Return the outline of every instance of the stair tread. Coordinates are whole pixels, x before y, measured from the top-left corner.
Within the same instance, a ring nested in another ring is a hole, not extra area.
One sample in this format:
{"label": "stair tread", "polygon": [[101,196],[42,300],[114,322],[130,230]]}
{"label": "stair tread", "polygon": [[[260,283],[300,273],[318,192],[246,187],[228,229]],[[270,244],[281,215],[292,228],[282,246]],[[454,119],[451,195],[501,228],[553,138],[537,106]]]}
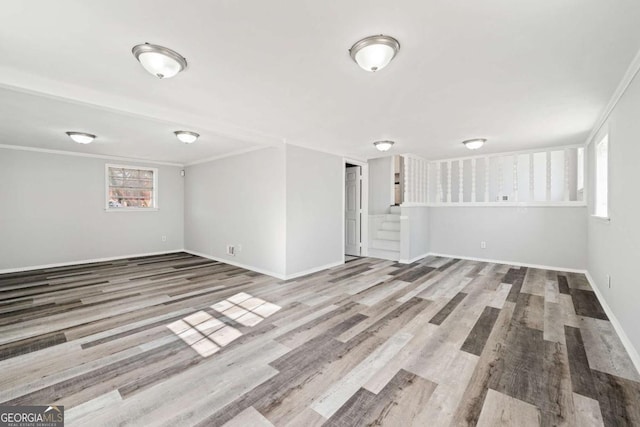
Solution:
{"label": "stair tread", "polygon": [[383,230],[387,229],[390,231],[398,231],[400,230],[400,226],[399,222],[387,221],[383,221],[380,226]]}
{"label": "stair tread", "polygon": [[400,240],[400,231],[396,230],[378,230],[376,234],[375,239],[390,240]]}
{"label": "stair tread", "polygon": [[400,258],[400,251],[374,248],[370,248],[368,256],[375,258],[387,259],[388,260],[398,261]]}
{"label": "stair tread", "polygon": [[371,247],[376,249],[396,251],[400,251],[400,241],[398,240],[378,239],[374,239],[371,243]]}

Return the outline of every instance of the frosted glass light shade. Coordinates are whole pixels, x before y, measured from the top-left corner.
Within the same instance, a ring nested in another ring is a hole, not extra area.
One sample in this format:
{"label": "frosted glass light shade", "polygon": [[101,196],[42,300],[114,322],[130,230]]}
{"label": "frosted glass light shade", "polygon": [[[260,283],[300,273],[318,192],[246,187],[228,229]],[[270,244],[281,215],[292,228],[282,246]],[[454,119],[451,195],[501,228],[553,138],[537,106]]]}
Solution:
{"label": "frosted glass light shade", "polygon": [[387,151],[393,146],[394,142],[392,141],[388,141],[384,140],[386,141],[380,141],[374,142],[374,146],[380,151],[384,152]]}
{"label": "frosted glass light shade", "polygon": [[176,131],[174,132],[177,138],[182,142],[186,144],[190,144],[196,141],[199,136],[201,136],[197,133],[188,131]]}
{"label": "frosted glass light shade", "polygon": [[475,150],[481,148],[484,144],[486,141],[486,139],[479,138],[463,141],[463,143],[467,148],[471,150]]}
{"label": "frosted glass light shade", "polygon": [[176,52],[170,49],[160,46],[147,43],[135,46],[131,51],[147,72],[161,79],[170,78],[174,76],[186,68],[187,64],[186,59]]}
{"label": "frosted glass light shade", "polygon": [[382,69],[387,66],[396,55],[399,50],[400,46],[397,40],[388,36],[381,35],[377,36],[370,36],[355,43],[350,50],[351,58],[363,69],[370,72],[374,72]]}
{"label": "frosted glass light shade", "polygon": [[68,131],[70,132],[66,132],[66,133],[74,142],[82,144],[88,144],[92,142],[96,137],[95,135],[81,132],[74,132]]}

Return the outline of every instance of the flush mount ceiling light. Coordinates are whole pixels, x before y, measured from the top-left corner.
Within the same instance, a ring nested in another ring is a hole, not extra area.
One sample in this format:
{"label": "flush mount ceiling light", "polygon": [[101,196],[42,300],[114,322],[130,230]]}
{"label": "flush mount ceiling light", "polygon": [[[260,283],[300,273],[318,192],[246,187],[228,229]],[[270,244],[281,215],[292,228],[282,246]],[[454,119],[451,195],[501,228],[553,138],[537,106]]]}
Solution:
{"label": "flush mount ceiling light", "polygon": [[367,71],[374,72],[382,69],[387,66],[396,55],[400,48],[399,42],[393,37],[381,35],[367,37],[355,43],[349,51],[352,58],[360,67]]}
{"label": "flush mount ceiling light", "polygon": [[95,135],[87,133],[69,131],[65,133],[71,138],[71,139],[77,143],[84,144],[88,144],[92,142],[96,137]]}
{"label": "flush mount ceiling light", "polygon": [[393,146],[394,142],[392,141],[385,140],[383,141],[377,141],[373,143],[376,148],[380,151],[383,152],[387,151]]}
{"label": "flush mount ceiling light", "polygon": [[145,69],[151,74],[161,79],[166,78],[170,78],[182,71],[187,67],[187,62],[185,58],[178,53],[168,48],[156,45],[146,43],[137,45],[132,48],[132,53]]}
{"label": "flush mount ceiling light", "polygon": [[463,143],[467,148],[471,150],[475,150],[481,148],[487,140],[483,138],[475,138],[477,139],[472,139],[464,141],[463,142]]}
{"label": "flush mount ceiling light", "polygon": [[176,131],[174,132],[177,138],[182,142],[186,144],[190,144],[196,141],[197,139],[200,135],[197,133],[189,131]]}

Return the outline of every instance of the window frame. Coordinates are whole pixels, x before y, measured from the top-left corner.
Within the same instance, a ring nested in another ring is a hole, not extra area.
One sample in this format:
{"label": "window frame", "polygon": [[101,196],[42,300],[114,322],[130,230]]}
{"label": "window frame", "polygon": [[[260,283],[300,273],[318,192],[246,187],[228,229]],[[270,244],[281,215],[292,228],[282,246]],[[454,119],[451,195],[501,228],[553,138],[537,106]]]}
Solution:
{"label": "window frame", "polygon": [[586,151],[587,151],[585,147],[576,147],[576,163],[577,161],[576,168],[576,191],[584,193],[585,189],[585,169],[586,169],[585,165]]}
{"label": "window frame", "polygon": [[[609,219],[609,205],[610,199],[609,194],[610,184],[609,186],[610,174],[610,136],[608,132],[598,139],[598,141],[594,147],[594,190],[593,194],[594,198],[594,210],[592,215],[593,217],[608,221]],[[599,179],[603,171],[600,170],[602,163],[601,157],[599,153],[601,144],[606,143],[606,179],[605,184],[606,200],[604,204],[604,212],[600,211],[601,202],[602,196],[599,181]]]}
{"label": "window frame", "polygon": [[[158,180],[158,168],[154,168],[145,166],[127,165],[105,163],[105,173],[104,177],[105,183],[105,190],[104,197],[105,207],[104,205],[105,212],[143,212],[158,211],[158,197],[159,193]],[[127,207],[115,208],[109,206],[109,196],[110,192],[109,177],[109,168],[118,168],[151,171],[153,174],[153,206],[144,208],[134,207]]]}

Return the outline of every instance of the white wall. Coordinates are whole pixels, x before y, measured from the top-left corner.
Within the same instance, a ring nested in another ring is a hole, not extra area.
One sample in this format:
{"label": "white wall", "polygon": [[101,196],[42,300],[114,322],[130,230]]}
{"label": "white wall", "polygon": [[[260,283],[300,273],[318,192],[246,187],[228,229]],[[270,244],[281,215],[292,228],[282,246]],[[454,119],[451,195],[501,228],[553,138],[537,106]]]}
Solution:
{"label": "white wall", "polygon": [[433,208],[422,206],[414,207],[401,207],[401,252],[400,261],[409,262],[421,257],[430,252],[430,217],[430,212]]}
{"label": "white wall", "polygon": [[[285,148],[272,147],[187,167],[185,180],[185,249],[209,256],[244,265],[255,270],[278,276],[285,275],[286,238],[285,159]],[[229,244],[243,247],[235,256],[226,255],[226,248]]]}
{"label": "white wall", "polygon": [[344,221],[343,195],[345,163],[341,157],[295,146],[287,145],[286,153],[286,272],[289,276],[323,266],[334,265],[343,261],[344,247],[343,225]]}
{"label": "white wall", "polygon": [[[119,161],[115,163],[155,167],[159,169],[158,183],[159,189],[159,210],[152,212],[105,212],[105,164],[115,162],[103,159],[15,150],[0,148],[0,270],[21,268],[62,263],[72,263],[95,259],[177,250],[183,249],[183,181],[179,167],[149,165],[142,162],[134,163]],[[162,235],[168,236],[166,242],[161,242]]]}
{"label": "white wall", "polygon": [[[609,211],[610,223],[590,216],[588,220],[588,270],[592,279],[635,349],[636,366],[640,366],[638,355],[640,348],[640,329],[637,325],[640,318],[638,303],[640,299],[640,281],[636,264],[640,261],[640,192],[638,188],[640,181],[640,170],[638,163],[640,156],[640,79],[636,77],[616,106],[602,130],[591,143],[588,150],[589,202],[589,214],[593,213],[595,165],[594,160],[594,146],[608,130],[609,137]],[[611,275],[611,289],[607,283],[607,275]]]}
{"label": "white wall", "polygon": [[369,170],[369,215],[375,215],[388,213],[391,204],[393,199],[392,189],[393,177],[393,156],[368,160]]}
{"label": "white wall", "polygon": [[[586,268],[586,207],[432,207],[430,211],[430,251],[434,253],[548,266],[559,268],[582,269]],[[487,245],[486,249],[480,249],[480,241],[485,241]]]}

